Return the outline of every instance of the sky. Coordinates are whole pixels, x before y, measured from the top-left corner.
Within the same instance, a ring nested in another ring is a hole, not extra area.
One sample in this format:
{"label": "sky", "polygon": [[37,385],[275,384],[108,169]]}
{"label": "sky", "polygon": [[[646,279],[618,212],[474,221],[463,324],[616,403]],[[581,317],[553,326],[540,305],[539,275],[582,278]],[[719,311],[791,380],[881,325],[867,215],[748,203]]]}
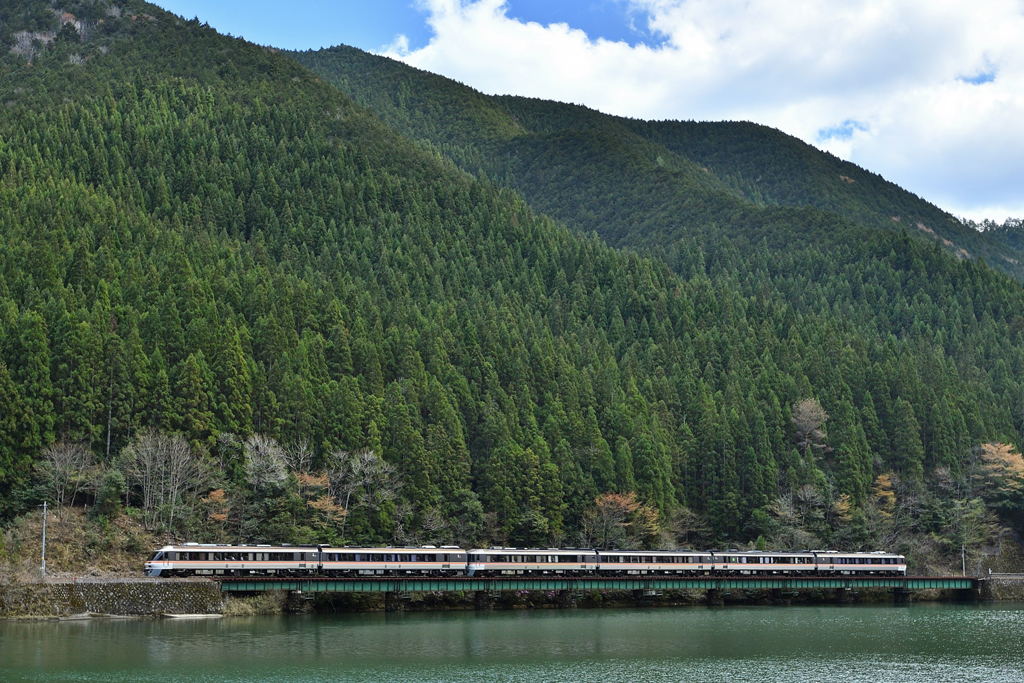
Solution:
{"label": "sky", "polygon": [[162,0],[164,8],[191,19],[194,15],[221,31],[261,44],[293,49],[313,49],[347,43],[462,82],[487,94],[514,94],[582,104],[607,113],[652,120],[746,120],[772,126],[879,174],[956,215],[976,220],[1024,217],[1024,0],[518,0]]}

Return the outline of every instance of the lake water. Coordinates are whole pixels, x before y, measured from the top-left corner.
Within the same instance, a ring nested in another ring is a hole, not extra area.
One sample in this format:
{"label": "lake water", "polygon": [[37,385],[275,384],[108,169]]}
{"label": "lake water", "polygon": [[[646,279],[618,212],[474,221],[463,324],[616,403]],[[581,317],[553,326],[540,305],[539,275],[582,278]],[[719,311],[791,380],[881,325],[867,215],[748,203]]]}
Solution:
{"label": "lake water", "polygon": [[918,605],[624,609],[498,612],[452,612],[240,618],[209,620],[102,620],[67,622],[0,622],[0,681],[148,682],[421,681],[730,681],[958,681],[1024,681],[1024,605]]}

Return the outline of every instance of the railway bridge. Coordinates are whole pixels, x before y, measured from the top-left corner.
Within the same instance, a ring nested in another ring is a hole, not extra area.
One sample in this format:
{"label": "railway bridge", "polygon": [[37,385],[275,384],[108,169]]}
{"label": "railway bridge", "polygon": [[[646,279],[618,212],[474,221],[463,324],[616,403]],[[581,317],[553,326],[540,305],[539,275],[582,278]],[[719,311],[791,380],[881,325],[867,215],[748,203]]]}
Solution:
{"label": "railway bridge", "polygon": [[566,576],[521,576],[480,577],[376,576],[345,578],[302,577],[286,578],[257,577],[243,578],[217,578],[224,593],[249,593],[271,591],[290,591],[304,594],[333,593],[383,593],[388,608],[395,608],[401,596],[416,592],[452,592],[475,593],[478,608],[486,607],[489,597],[504,591],[555,591],[563,604],[572,605],[573,596],[594,590],[609,591],[632,591],[638,602],[666,590],[704,590],[709,604],[721,604],[723,592],[738,590],[767,590],[778,596],[809,590],[853,591],[867,589],[889,589],[896,602],[905,602],[913,592],[923,590],[957,591],[956,595],[963,599],[979,599],[981,582],[975,577],[955,577],[775,576],[629,576],[623,577],[601,576],[574,577]]}

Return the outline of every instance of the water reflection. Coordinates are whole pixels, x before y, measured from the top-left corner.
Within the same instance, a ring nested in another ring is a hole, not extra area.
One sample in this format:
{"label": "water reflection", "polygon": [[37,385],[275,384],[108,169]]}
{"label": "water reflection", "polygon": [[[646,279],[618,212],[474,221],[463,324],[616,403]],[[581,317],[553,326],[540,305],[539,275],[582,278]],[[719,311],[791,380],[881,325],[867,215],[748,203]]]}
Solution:
{"label": "water reflection", "polygon": [[723,609],[585,610],[524,612],[377,614],[199,620],[0,623],[0,681],[226,681],[408,680],[429,682],[462,679],[517,681],[598,679],[612,681],[647,679],[709,679],[824,680],[841,672],[844,683],[883,680],[1021,681],[1024,664],[1024,607],[1017,605],[926,605],[906,607],[732,607]]}

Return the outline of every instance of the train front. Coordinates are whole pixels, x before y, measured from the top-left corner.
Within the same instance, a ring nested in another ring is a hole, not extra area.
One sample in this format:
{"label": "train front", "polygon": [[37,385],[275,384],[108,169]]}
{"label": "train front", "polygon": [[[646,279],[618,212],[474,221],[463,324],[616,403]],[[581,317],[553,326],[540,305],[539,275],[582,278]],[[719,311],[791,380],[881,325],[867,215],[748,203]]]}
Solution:
{"label": "train front", "polygon": [[149,560],[145,562],[145,572],[146,576],[155,577],[161,577],[166,571],[168,575],[173,568],[173,563],[169,560],[170,552],[173,546],[166,546],[155,552]]}

